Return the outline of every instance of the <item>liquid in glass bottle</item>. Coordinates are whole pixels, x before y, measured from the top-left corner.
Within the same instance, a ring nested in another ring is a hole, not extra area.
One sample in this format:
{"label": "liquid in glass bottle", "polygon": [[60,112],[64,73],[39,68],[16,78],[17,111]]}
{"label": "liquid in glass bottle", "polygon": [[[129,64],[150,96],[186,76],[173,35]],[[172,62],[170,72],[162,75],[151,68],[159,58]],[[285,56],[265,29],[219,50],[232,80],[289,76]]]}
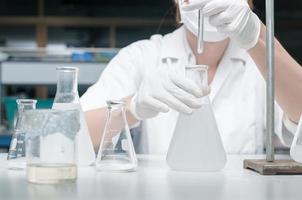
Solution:
{"label": "liquid in glass bottle", "polygon": [[41,109],[36,110],[32,110],[25,112],[21,122],[21,129],[27,132],[26,139],[26,153],[27,157],[26,162],[27,166],[26,168],[27,180],[32,183],[43,184],[51,184],[74,181],[77,179],[77,166],[76,137],[80,128],[79,111],[77,110],[67,110]]}

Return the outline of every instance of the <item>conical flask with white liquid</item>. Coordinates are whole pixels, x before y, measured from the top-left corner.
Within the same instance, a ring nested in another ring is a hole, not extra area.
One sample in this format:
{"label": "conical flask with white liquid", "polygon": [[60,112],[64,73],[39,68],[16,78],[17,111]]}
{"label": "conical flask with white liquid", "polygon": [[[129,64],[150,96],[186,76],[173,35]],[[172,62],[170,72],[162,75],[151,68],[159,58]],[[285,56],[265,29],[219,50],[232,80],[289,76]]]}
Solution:
{"label": "conical flask with white liquid", "polygon": [[[180,113],[175,127],[174,134],[171,140],[167,156],[167,162],[170,167],[175,170],[188,171],[216,171],[221,169],[224,167],[226,160],[226,156],[217,125],[208,95],[200,99],[203,103],[201,108],[194,110],[192,114],[188,115]],[[203,86],[208,86],[207,72],[208,66],[204,65],[190,65],[186,67],[186,78],[193,80],[202,90]]]}
{"label": "conical flask with white liquid", "polygon": [[80,103],[78,91],[78,68],[74,67],[57,67],[57,89],[55,97],[53,107],[51,108],[58,110],[66,110],[75,109],[79,110],[80,114],[80,129],[77,135],[77,140],[76,144],[77,148],[77,155],[78,165],[83,166],[94,164],[95,160],[95,154],[88,128]]}

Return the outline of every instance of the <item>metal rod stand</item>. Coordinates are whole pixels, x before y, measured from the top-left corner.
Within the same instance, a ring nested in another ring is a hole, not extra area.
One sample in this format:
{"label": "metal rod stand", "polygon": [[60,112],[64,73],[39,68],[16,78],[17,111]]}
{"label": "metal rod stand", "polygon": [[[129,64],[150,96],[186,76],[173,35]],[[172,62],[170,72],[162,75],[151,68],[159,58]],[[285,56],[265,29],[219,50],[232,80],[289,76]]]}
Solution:
{"label": "metal rod stand", "polygon": [[266,55],[267,77],[266,82],[267,87],[266,96],[266,110],[267,108],[266,117],[267,128],[266,141],[266,161],[271,162],[275,161],[274,160],[274,153],[273,136],[275,131],[274,126],[274,116],[275,88],[275,70],[274,37],[274,0],[266,0],[266,28],[267,26],[266,33]]}
{"label": "metal rod stand", "polygon": [[274,160],[274,151],[273,136],[275,131],[274,124],[274,120],[275,112],[274,114],[275,96],[275,57],[274,34],[274,0],[266,0],[266,63],[267,68],[266,79],[266,125],[267,129],[266,140],[266,159],[244,160],[244,168],[253,170],[263,175],[289,174],[302,174],[302,164],[297,163],[291,160]]}

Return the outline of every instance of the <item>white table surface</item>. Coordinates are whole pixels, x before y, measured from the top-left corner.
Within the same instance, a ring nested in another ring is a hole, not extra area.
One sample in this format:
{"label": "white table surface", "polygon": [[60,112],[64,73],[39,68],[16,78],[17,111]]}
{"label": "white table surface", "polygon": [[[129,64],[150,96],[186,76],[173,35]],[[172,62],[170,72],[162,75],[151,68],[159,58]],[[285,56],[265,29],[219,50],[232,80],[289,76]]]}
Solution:
{"label": "white table surface", "polygon": [[242,168],[244,158],[256,158],[256,156],[229,156],[227,164],[223,170],[219,172],[205,173],[192,173],[171,171],[166,165],[163,157],[151,156],[139,156],[139,166],[136,172],[128,173],[112,173],[98,172],[92,167],[80,168],[77,183],[52,185],[38,185],[26,183],[25,171],[19,171],[7,170],[4,166],[5,154],[0,154],[1,165],[0,168],[0,200],[22,199],[41,200],[50,200],[54,199],[63,200],[75,200],[79,199],[88,200],[109,200],[113,199],[130,200],[160,200],[189,200],[193,199],[200,200],[207,200],[224,199],[235,200],[240,199],[267,200],[271,199],[280,200],[302,199],[302,176],[290,176],[286,175],[270,176],[263,176],[251,171]]}

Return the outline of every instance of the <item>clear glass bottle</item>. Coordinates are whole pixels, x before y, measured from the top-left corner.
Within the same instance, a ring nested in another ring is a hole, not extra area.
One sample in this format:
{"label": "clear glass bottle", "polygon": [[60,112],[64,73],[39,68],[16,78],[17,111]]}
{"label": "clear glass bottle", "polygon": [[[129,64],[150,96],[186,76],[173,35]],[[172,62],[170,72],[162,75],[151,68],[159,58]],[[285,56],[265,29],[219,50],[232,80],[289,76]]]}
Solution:
{"label": "clear glass bottle", "polygon": [[17,120],[12,138],[7,158],[8,162],[8,168],[11,169],[23,169],[26,167],[26,163],[25,136],[26,133],[20,129],[21,121],[21,119],[23,115],[25,110],[29,110],[36,109],[36,105],[37,101],[33,99],[17,99],[18,115]]}
{"label": "clear glass bottle", "polygon": [[53,105],[53,109],[62,110],[66,110],[75,109],[79,110],[80,114],[80,122],[81,126],[78,134],[77,135],[77,140],[78,164],[85,166],[94,164],[95,160],[95,154],[91,139],[89,133],[88,127],[81,107],[80,102],[78,91],[78,68],[74,67],[57,67],[57,89]]}
{"label": "clear glass bottle", "polygon": [[300,120],[300,121],[297,128],[292,144],[290,150],[290,154],[291,158],[297,162],[302,163],[302,114]]}
{"label": "clear glass bottle", "polygon": [[107,115],[107,119],[104,132],[102,139],[97,157],[96,166],[97,169],[103,171],[134,171],[137,166],[137,160],[130,132],[126,118],[124,107],[124,102],[120,101],[107,101],[107,109],[108,107]]}

